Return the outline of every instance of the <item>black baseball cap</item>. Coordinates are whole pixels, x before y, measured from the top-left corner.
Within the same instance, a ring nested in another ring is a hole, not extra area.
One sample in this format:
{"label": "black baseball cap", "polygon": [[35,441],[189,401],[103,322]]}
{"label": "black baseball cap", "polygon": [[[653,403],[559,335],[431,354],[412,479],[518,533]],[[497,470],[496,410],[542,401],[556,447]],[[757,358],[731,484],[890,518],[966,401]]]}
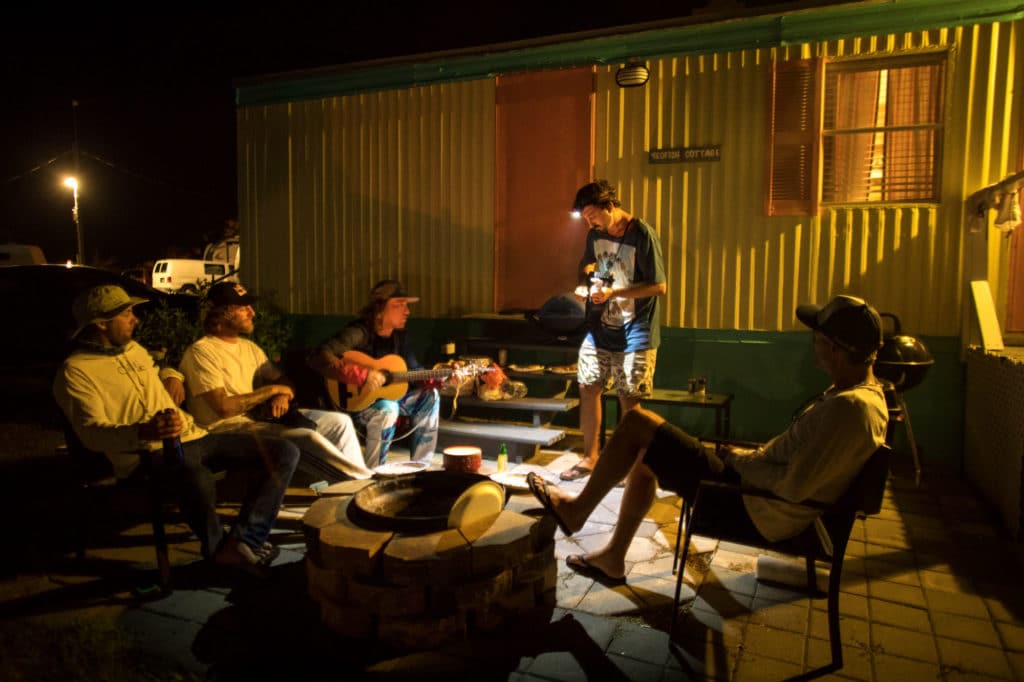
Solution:
{"label": "black baseball cap", "polygon": [[247,292],[245,288],[239,283],[235,282],[228,282],[224,281],[213,285],[208,291],[206,297],[208,302],[214,305],[220,306],[233,305],[249,305],[258,300],[258,297]]}
{"label": "black baseball cap", "polygon": [[820,332],[847,351],[868,355],[877,351],[882,345],[883,341],[881,320],[877,312],[864,300],[853,296],[839,295],[824,306],[809,304],[797,306],[796,316],[804,324],[812,329]]}
{"label": "black baseball cap", "polygon": [[386,301],[392,299],[404,299],[410,303],[420,301],[419,297],[411,296],[405,291],[402,285],[398,280],[389,279],[378,282],[371,290],[370,295],[370,299],[374,301]]}

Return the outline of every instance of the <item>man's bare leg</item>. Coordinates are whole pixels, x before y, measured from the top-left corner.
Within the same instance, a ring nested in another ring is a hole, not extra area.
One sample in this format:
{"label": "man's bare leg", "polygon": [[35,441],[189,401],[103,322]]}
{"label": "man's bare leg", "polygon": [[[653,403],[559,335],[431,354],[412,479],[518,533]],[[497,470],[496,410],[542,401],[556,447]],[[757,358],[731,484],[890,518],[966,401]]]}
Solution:
{"label": "man's bare leg", "polygon": [[587,563],[598,568],[611,578],[619,578],[625,576],[625,557],[640,526],[654,502],[658,479],[642,461],[637,461],[627,478],[620,509],[619,516],[608,544],[585,557]]}
{"label": "man's bare leg", "polygon": [[[575,531],[581,528],[597,506],[612,489],[636,467],[657,429],[665,421],[658,414],[640,408],[627,412],[609,440],[583,490],[574,498],[555,486],[548,488],[553,507],[569,528]],[[627,488],[623,498],[623,509],[628,497],[637,491],[630,491],[630,481],[627,481]]]}
{"label": "man's bare leg", "polygon": [[593,470],[598,460],[599,454],[599,434],[602,412],[602,395],[604,388],[603,384],[579,385],[580,399],[580,426],[583,438],[583,459],[576,465]]}

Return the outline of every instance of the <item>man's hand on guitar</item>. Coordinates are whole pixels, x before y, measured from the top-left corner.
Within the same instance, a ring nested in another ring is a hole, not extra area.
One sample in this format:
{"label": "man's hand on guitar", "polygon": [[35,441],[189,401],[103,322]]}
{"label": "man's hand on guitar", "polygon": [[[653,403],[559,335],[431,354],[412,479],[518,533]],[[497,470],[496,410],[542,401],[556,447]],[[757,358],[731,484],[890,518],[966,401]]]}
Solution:
{"label": "man's hand on guitar", "polygon": [[387,376],[385,373],[378,370],[370,370],[367,375],[364,387],[370,390],[376,390],[384,386],[387,380]]}

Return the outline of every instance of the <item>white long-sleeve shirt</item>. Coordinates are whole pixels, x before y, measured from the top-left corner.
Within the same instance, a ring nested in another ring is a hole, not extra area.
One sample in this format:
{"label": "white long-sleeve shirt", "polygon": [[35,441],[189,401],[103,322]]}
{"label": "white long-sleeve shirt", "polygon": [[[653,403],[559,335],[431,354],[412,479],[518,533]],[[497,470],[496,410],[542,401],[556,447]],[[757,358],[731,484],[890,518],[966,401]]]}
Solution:
{"label": "white long-sleeve shirt", "polygon": [[[162,445],[160,441],[141,441],[138,436],[138,425],[150,420],[160,411],[167,408],[178,409],[162,384],[153,359],[143,347],[131,340],[121,353],[110,354],[80,349],[70,355],[55,378],[53,389],[56,400],[78,437],[87,448],[104,453],[112,463],[116,475],[123,478],[131,473],[138,464],[137,450],[156,450]],[[203,437],[207,432],[196,424],[188,413],[179,410],[183,425],[181,440],[186,442]]]}

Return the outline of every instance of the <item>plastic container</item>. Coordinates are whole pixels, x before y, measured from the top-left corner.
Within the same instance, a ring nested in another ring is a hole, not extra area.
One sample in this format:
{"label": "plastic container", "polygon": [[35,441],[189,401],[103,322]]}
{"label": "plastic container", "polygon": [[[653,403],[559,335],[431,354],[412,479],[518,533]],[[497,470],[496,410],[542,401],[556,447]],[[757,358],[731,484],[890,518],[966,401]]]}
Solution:
{"label": "plastic container", "polygon": [[507,470],[508,462],[508,457],[507,446],[505,442],[501,443],[497,457],[497,472],[503,472]]}

